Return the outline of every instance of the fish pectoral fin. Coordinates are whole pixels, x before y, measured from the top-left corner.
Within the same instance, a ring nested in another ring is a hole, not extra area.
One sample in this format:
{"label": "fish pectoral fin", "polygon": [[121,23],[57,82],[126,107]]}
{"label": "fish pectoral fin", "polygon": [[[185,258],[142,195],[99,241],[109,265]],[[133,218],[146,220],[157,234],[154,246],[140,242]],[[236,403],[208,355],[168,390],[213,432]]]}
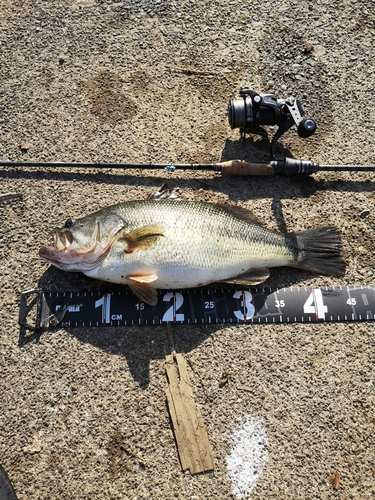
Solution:
{"label": "fish pectoral fin", "polygon": [[270,272],[268,268],[255,268],[249,270],[242,274],[229,279],[223,280],[219,282],[222,283],[242,285],[256,285],[263,282],[270,276]]}
{"label": "fish pectoral fin", "polygon": [[151,224],[136,229],[132,231],[121,236],[121,239],[128,243],[124,253],[132,253],[138,250],[144,250],[152,248],[159,238],[164,236],[163,232],[161,227],[156,224]]}
{"label": "fish pectoral fin", "polygon": [[127,276],[127,283],[130,288],[141,301],[153,306],[157,304],[158,297],[157,296],[157,290],[147,284],[156,280],[158,278],[154,273],[153,275],[139,276]]}

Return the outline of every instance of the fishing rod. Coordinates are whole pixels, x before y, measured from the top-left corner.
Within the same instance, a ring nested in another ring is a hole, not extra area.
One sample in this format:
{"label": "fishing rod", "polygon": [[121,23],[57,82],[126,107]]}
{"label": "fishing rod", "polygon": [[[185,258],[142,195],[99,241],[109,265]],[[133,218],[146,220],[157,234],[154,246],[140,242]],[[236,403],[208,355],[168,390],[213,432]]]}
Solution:
{"label": "fishing rod", "polygon": [[320,171],[335,172],[366,172],[375,171],[375,165],[322,165],[312,160],[301,160],[290,158],[284,158],[283,160],[253,161],[249,162],[240,160],[232,160],[216,163],[179,163],[175,164],[169,163],[124,163],[102,162],[98,161],[94,162],[51,162],[15,161],[0,161],[0,167],[15,167],[70,168],[127,169],[163,169],[168,172],[173,172],[177,170],[210,170],[224,175],[245,176],[273,176],[278,175],[283,176],[300,174],[303,175],[310,175]]}
{"label": "fishing rod", "polygon": [[239,90],[239,99],[233,98],[229,100],[227,112],[229,123],[232,129],[240,128],[241,142],[244,142],[247,133],[255,132],[264,125],[279,126],[270,144],[270,159],[266,161],[252,160],[254,161],[231,160],[218,163],[143,163],[86,162],[62,162],[0,161],[0,167],[37,167],[68,168],[133,169],[163,169],[169,172],[177,170],[209,170],[226,175],[244,176],[305,175],[310,175],[319,171],[338,172],[364,172],[375,171],[375,165],[322,165],[312,160],[302,160],[290,158],[276,159],[275,152],[276,141],[292,127],[296,126],[299,137],[308,138],[316,132],[316,124],[313,119],[304,117],[304,110],[301,102],[293,97],[278,100],[273,94],[259,94],[252,90],[247,88]]}

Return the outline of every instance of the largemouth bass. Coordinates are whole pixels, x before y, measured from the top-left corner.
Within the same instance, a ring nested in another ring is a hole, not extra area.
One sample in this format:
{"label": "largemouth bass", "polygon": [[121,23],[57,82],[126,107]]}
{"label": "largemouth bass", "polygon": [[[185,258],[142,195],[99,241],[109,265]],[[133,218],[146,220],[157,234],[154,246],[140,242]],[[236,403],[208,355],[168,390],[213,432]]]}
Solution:
{"label": "largemouth bass", "polygon": [[262,282],[269,277],[271,267],[288,266],[309,270],[320,274],[339,275],[345,273],[345,264],[340,255],[341,241],[336,227],[325,227],[285,234],[263,228],[249,210],[236,206],[166,199],[123,202],[79,219],[68,219],[63,227],[53,232],[53,246],[43,246],[38,253],[41,257],[60,269],[67,271],[81,272],[90,277],[109,282],[129,285],[136,295],[144,302],[154,306],[157,302],[157,289],[171,289],[192,288],[218,282],[235,283],[243,285],[254,285]]}

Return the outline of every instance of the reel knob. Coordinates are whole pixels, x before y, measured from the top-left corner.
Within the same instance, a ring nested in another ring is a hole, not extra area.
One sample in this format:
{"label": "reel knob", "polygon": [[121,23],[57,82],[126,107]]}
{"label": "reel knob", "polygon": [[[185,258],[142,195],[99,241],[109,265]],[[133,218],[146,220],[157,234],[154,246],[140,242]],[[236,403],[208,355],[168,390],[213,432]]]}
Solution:
{"label": "reel knob", "polygon": [[316,122],[313,120],[309,118],[303,118],[298,126],[298,133],[301,138],[307,138],[314,134],[316,130]]}

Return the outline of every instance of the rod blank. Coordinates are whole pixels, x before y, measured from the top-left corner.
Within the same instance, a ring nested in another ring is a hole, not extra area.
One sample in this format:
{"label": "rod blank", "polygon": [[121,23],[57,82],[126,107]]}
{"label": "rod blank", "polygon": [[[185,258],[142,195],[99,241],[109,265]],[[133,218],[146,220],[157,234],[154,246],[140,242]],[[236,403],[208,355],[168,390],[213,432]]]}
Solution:
{"label": "rod blank", "polygon": [[163,169],[169,172],[173,172],[176,170],[211,170],[225,175],[246,176],[300,175],[309,175],[319,171],[336,172],[368,172],[375,171],[375,165],[321,165],[311,160],[301,160],[289,158],[281,160],[259,161],[248,162],[240,160],[232,160],[224,162],[211,164],[191,163],[181,163],[177,164],[169,163],[121,163],[95,162],[64,162],[0,161],[0,167],[19,167],[24,168],[28,167],[53,168],[86,168],[109,169]]}

